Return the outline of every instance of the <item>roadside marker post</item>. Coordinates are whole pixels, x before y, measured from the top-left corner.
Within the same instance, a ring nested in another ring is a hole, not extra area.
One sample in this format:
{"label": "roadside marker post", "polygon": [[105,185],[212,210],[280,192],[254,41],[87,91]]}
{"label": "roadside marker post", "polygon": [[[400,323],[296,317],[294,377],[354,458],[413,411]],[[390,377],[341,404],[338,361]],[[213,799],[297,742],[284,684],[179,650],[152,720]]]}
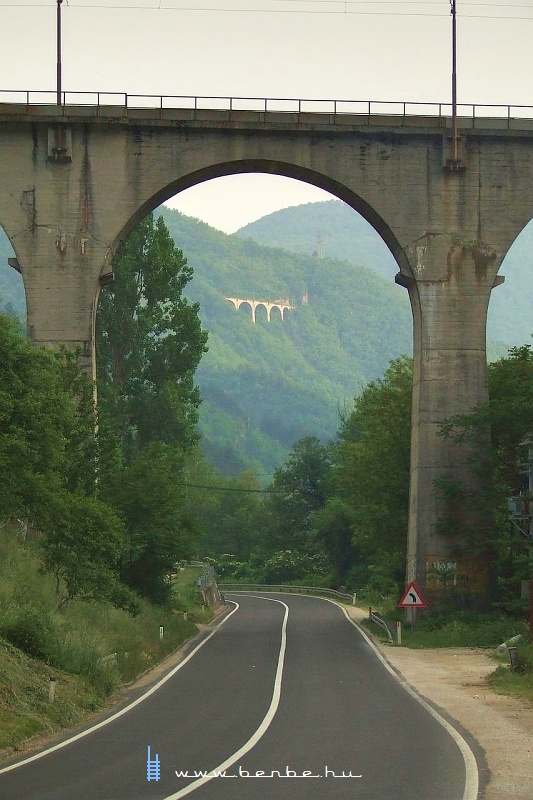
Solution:
{"label": "roadside marker post", "polygon": [[400,645],[402,644],[402,625],[401,621],[397,621],[396,623],[397,639],[397,644]]}

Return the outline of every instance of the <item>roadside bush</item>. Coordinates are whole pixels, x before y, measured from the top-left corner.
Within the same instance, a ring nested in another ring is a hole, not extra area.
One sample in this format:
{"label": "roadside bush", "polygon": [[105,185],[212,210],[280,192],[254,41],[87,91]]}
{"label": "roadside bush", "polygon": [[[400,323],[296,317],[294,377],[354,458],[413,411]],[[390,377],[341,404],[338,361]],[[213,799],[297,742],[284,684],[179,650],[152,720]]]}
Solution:
{"label": "roadside bush", "polygon": [[34,607],[28,607],[17,611],[12,610],[5,620],[0,628],[0,635],[5,639],[28,655],[37,658],[51,665],[54,661],[55,637],[54,627],[48,614]]}
{"label": "roadside bush", "polygon": [[518,645],[516,653],[516,670],[522,674],[529,674],[533,675],[533,643],[526,645]]}

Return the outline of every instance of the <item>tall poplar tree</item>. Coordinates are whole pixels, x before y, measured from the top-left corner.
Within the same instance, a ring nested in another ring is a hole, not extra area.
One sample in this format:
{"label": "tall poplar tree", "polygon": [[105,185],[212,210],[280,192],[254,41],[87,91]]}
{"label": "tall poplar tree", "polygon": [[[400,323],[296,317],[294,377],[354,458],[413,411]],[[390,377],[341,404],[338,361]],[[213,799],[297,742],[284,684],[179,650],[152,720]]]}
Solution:
{"label": "tall poplar tree", "polygon": [[97,375],[101,414],[111,420],[122,445],[122,454],[126,461],[149,442],[160,441],[186,450],[198,440],[195,428],[200,397],[194,382],[194,373],[206,348],[207,334],[201,327],[198,304],[190,304],[183,295],[183,290],[192,277],[192,271],[181,251],[175,245],[161,216],[156,222],[150,214],[132,231],[119,250],[113,262],[115,281],[102,290],[97,313]]}
{"label": "tall poplar tree", "polygon": [[100,436],[100,491],[107,501],[113,504],[125,522],[129,538],[128,554],[123,563],[122,578],[133,588],[158,603],[169,600],[168,574],[175,561],[192,556],[197,527],[187,510],[182,487],[185,457],[198,440],[196,428],[200,395],[194,381],[194,372],[206,347],[207,333],[201,329],[198,304],[190,304],[182,293],[193,275],[182,253],[175,245],[162,219],[149,215],[132,232],[122,245],[113,263],[115,281],[103,290],[97,313],[97,369]]}

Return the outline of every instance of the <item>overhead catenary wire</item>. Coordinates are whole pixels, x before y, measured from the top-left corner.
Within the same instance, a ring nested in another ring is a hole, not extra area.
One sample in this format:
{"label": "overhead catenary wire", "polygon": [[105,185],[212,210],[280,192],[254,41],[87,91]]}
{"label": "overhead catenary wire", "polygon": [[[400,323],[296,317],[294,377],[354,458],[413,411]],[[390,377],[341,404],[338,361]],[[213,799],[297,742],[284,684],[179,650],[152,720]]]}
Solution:
{"label": "overhead catenary wire", "polygon": [[[309,0],[259,0],[267,4],[280,4],[275,8],[257,7],[236,7],[217,5],[165,4],[163,0],[154,0],[154,4],[87,3],[70,0],[69,9],[119,10],[209,12],[220,13],[330,15],[378,16],[393,17],[425,17],[444,18],[449,16],[449,12],[444,9],[438,12],[426,11],[392,10],[396,7],[414,6],[442,7],[443,3],[436,0]],[[501,14],[464,13],[464,8],[496,9],[532,9],[526,4],[514,4],[471,2],[463,2],[458,16],[467,19],[483,19],[521,21],[533,20],[533,15],[524,16]],[[23,2],[1,3],[0,8],[43,8],[55,5],[54,0],[45,3]],[[360,6],[379,6],[389,6],[389,10],[363,10]],[[313,5],[330,6],[333,8],[295,8],[290,5],[309,6]]]}
{"label": "overhead catenary wire", "polygon": [[310,489],[298,488],[291,491],[281,490],[259,489],[251,489],[242,487],[238,487],[197,484],[193,483],[180,483],[175,485],[185,488],[197,488],[213,490],[241,492],[248,493],[271,494],[280,494],[284,495],[301,493],[304,494],[316,494],[316,492]]}

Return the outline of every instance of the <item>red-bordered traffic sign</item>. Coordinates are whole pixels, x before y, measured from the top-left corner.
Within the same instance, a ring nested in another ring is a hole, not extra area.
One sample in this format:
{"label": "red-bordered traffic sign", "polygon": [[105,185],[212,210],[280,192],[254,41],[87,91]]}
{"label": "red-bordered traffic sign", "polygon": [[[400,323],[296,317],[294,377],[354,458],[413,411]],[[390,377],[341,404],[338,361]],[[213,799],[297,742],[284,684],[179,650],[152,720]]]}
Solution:
{"label": "red-bordered traffic sign", "polygon": [[414,581],[411,581],[408,585],[402,597],[398,603],[398,607],[405,608],[427,608],[426,603]]}

